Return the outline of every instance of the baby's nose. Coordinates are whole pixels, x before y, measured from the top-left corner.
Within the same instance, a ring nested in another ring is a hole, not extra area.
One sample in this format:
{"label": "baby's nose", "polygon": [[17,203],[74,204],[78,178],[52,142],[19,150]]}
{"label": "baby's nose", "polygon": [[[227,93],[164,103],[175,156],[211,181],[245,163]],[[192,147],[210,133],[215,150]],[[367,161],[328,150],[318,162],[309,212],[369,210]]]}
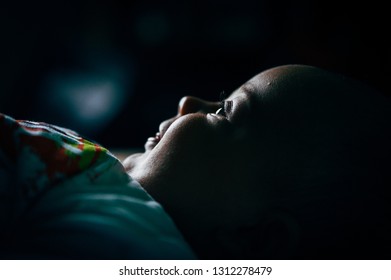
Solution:
{"label": "baby's nose", "polygon": [[214,102],[205,101],[205,100],[191,96],[186,96],[182,98],[181,97],[178,108],[178,114],[181,115],[185,115],[190,113],[203,112],[205,113],[212,112],[218,109],[218,105]]}

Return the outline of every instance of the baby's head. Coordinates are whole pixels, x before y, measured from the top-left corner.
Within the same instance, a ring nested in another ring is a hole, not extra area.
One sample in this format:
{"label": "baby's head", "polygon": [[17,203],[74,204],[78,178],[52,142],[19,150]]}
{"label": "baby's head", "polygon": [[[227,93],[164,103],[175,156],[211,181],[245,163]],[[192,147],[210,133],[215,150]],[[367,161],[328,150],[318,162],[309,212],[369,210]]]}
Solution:
{"label": "baby's head", "polygon": [[186,238],[201,258],[344,258],[356,253],[351,250],[363,240],[372,239],[376,230],[369,226],[382,226],[386,212],[384,207],[387,163],[386,158],[390,157],[389,100],[361,84],[314,67],[292,65],[274,68],[259,74],[237,89],[222,102],[210,102],[191,97],[185,97],[180,101],[177,116],[160,124],[158,135],[147,140],[145,153],[130,156],[124,163],[130,174],[158,201],[164,206]]}

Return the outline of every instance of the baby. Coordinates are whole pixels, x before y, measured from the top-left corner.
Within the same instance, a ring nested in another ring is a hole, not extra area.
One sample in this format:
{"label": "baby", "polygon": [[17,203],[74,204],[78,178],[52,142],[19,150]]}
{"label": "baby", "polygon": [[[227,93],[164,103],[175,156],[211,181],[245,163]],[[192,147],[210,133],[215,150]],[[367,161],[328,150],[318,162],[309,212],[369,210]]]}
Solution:
{"label": "baby", "polygon": [[1,222],[6,230],[1,240],[13,240],[11,245],[3,243],[4,251],[19,256],[12,244],[27,256],[71,258],[194,258],[193,251],[199,259],[370,259],[391,258],[389,221],[390,167],[390,103],[387,98],[359,83],[338,75],[313,67],[298,65],[287,65],[264,71],[218,102],[211,102],[188,96],[181,99],[176,116],[161,123],[155,137],[148,138],[144,153],[134,154],[125,159],[122,166],[107,150],[69,130],[41,123],[18,121],[0,114],[0,196]]}
{"label": "baby", "polygon": [[390,109],[390,101],[364,85],[335,74],[313,67],[297,65],[289,65],[271,69],[257,75],[220,102],[211,102],[188,96],[181,99],[176,116],[161,123],[155,137],[148,138],[144,153],[132,155],[123,162],[127,172],[145,188],[164,207],[200,258],[375,258],[390,257],[388,237],[389,206]]}

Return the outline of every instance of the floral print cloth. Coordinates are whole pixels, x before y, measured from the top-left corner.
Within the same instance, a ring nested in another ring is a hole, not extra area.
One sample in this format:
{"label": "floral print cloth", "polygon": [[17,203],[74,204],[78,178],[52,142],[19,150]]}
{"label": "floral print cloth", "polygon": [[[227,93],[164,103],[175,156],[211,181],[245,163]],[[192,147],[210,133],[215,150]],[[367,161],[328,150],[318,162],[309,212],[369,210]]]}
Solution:
{"label": "floral print cloth", "polygon": [[109,151],[98,144],[84,138],[79,135],[74,131],[45,123],[20,120],[16,120],[4,114],[0,114],[0,221],[9,220],[19,215],[44,192],[69,178],[81,174],[85,176],[79,176],[83,181],[94,184],[107,180],[107,171],[109,171],[111,182],[126,182],[128,177],[122,165]]}

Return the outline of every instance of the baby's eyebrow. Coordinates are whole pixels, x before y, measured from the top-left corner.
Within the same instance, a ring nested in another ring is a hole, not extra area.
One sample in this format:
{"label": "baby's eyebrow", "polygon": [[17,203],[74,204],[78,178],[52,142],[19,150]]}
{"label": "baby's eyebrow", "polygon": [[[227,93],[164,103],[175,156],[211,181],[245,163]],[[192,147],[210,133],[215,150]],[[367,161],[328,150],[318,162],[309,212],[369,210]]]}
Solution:
{"label": "baby's eyebrow", "polygon": [[240,98],[240,104],[243,104],[242,105],[238,107],[234,105],[234,106],[237,110],[241,112],[239,114],[235,114],[236,116],[236,121],[238,121],[238,116],[239,118],[239,122],[245,121],[252,116],[254,112],[258,111],[257,108],[258,97],[256,92],[256,88],[253,84],[247,83],[246,83],[233,92],[227,99],[235,100],[239,100],[236,98]]}
{"label": "baby's eyebrow", "polygon": [[234,91],[228,96],[225,98],[234,98],[236,94],[244,93],[247,97],[251,99],[251,96],[255,94],[256,92],[256,87],[252,84],[249,82],[247,82]]}
{"label": "baby's eyebrow", "polygon": [[255,85],[251,84],[253,83],[248,82],[243,85],[242,85],[241,89],[247,94],[245,95],[254,95],[256,93],[256,89]]}

